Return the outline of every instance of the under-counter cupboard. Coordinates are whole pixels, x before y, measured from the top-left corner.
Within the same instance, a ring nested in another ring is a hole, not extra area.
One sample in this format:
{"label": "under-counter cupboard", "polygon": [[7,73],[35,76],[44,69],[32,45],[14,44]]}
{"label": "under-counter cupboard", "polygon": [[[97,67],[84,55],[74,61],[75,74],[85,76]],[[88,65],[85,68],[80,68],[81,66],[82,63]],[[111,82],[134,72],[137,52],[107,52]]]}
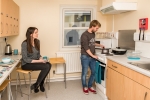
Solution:
{"label": "under-counter cupboard", "polygon": [[108,98],[108,100],[150,100],[150,78],[133,70],[119,64],[113,61],[109,60],[108,59],[107,68],[106,85],[106,94]]}
{"label": "under-counter cupboard", "polygon": [[20,34],[19,33],[19,6],[12,0],[0,0],[0,13],[1,11],[0,20],[1,24],[0,25],[0,37],[11,36]]}

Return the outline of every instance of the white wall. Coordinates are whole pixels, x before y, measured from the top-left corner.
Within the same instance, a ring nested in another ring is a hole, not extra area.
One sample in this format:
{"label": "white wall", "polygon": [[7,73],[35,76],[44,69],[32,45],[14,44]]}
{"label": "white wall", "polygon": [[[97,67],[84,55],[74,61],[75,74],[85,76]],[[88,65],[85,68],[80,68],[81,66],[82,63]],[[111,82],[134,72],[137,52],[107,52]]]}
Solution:
{"label": "white wall", "polygon": [[150,43],[142,42],[136,42],[135,46],[136,44],[135,49],[135,50],[143,52],[141,54],[141,56],[148,58],[150,58],[150,48],[149,50],[150,46]]}

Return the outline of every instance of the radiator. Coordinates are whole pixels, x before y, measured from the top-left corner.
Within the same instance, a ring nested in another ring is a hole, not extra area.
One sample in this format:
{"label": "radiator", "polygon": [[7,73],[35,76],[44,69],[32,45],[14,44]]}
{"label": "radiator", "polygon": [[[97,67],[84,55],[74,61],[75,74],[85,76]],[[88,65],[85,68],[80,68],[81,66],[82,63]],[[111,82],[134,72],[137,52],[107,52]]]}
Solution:
{"label": "radiator", "polygon": [[[56,55],[58,57],[63,57],[65,59],[66,65],[66,73],[72,73],[81,72],[82,68],[81,69],[81,64],[80,57],[81,53],[79,52],[57,52]],[[57,64],[56,73],[56,74],[60,74],[64,73],[64,71],[63,64]]]}

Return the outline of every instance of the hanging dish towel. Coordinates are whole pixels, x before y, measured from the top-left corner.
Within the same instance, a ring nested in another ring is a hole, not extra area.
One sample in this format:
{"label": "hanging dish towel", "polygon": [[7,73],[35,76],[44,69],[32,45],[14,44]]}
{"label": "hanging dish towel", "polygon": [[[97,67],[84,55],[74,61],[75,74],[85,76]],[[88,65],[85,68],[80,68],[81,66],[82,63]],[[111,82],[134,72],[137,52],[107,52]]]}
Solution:
{"label": "hanging dish towel", "polygon": [[101,77],[100,70],[101,72],[100,62],[96,61],[96,66],[95,71],[96,69],[95,74],[95,79],[96,83],[102,84],[101,83]]}
{"label": "hanging dish towel", "polygon": [[96,61],[96,66],[95,71],[96,69],[95,74],[95,79],[96,83],[97,83],[101,84],[101,80],[104,80],[104,75],[105,67],[100,66],[100,62]]}

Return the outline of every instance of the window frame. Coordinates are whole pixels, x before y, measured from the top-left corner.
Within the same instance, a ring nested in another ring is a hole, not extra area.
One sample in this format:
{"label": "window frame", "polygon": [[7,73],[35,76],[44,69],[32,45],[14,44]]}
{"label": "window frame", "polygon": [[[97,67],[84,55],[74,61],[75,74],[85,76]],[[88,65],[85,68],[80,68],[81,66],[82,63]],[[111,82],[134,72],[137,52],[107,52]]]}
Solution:
{"label": "window frame", "polygon": [[96,6],[77,6],[73,5],[75,6],[61,5],[60,8],[60,32],[59,47],[60,51],[79,51],[81,46],[80,45],[72,46],[65,46],[64,43],[64,30],[67,29],[88,29],[88,27],[77,27],[71,28],[73,27],[66,27],[65,29],[64,23],[64,19],[65,11],[68,10],[75,10],[75,11],[79,10],[80,12],[80,10],[85,11],[83,10],[88,11],[86,10],[91,11],[91,20],[97,19],[96,18]]}

